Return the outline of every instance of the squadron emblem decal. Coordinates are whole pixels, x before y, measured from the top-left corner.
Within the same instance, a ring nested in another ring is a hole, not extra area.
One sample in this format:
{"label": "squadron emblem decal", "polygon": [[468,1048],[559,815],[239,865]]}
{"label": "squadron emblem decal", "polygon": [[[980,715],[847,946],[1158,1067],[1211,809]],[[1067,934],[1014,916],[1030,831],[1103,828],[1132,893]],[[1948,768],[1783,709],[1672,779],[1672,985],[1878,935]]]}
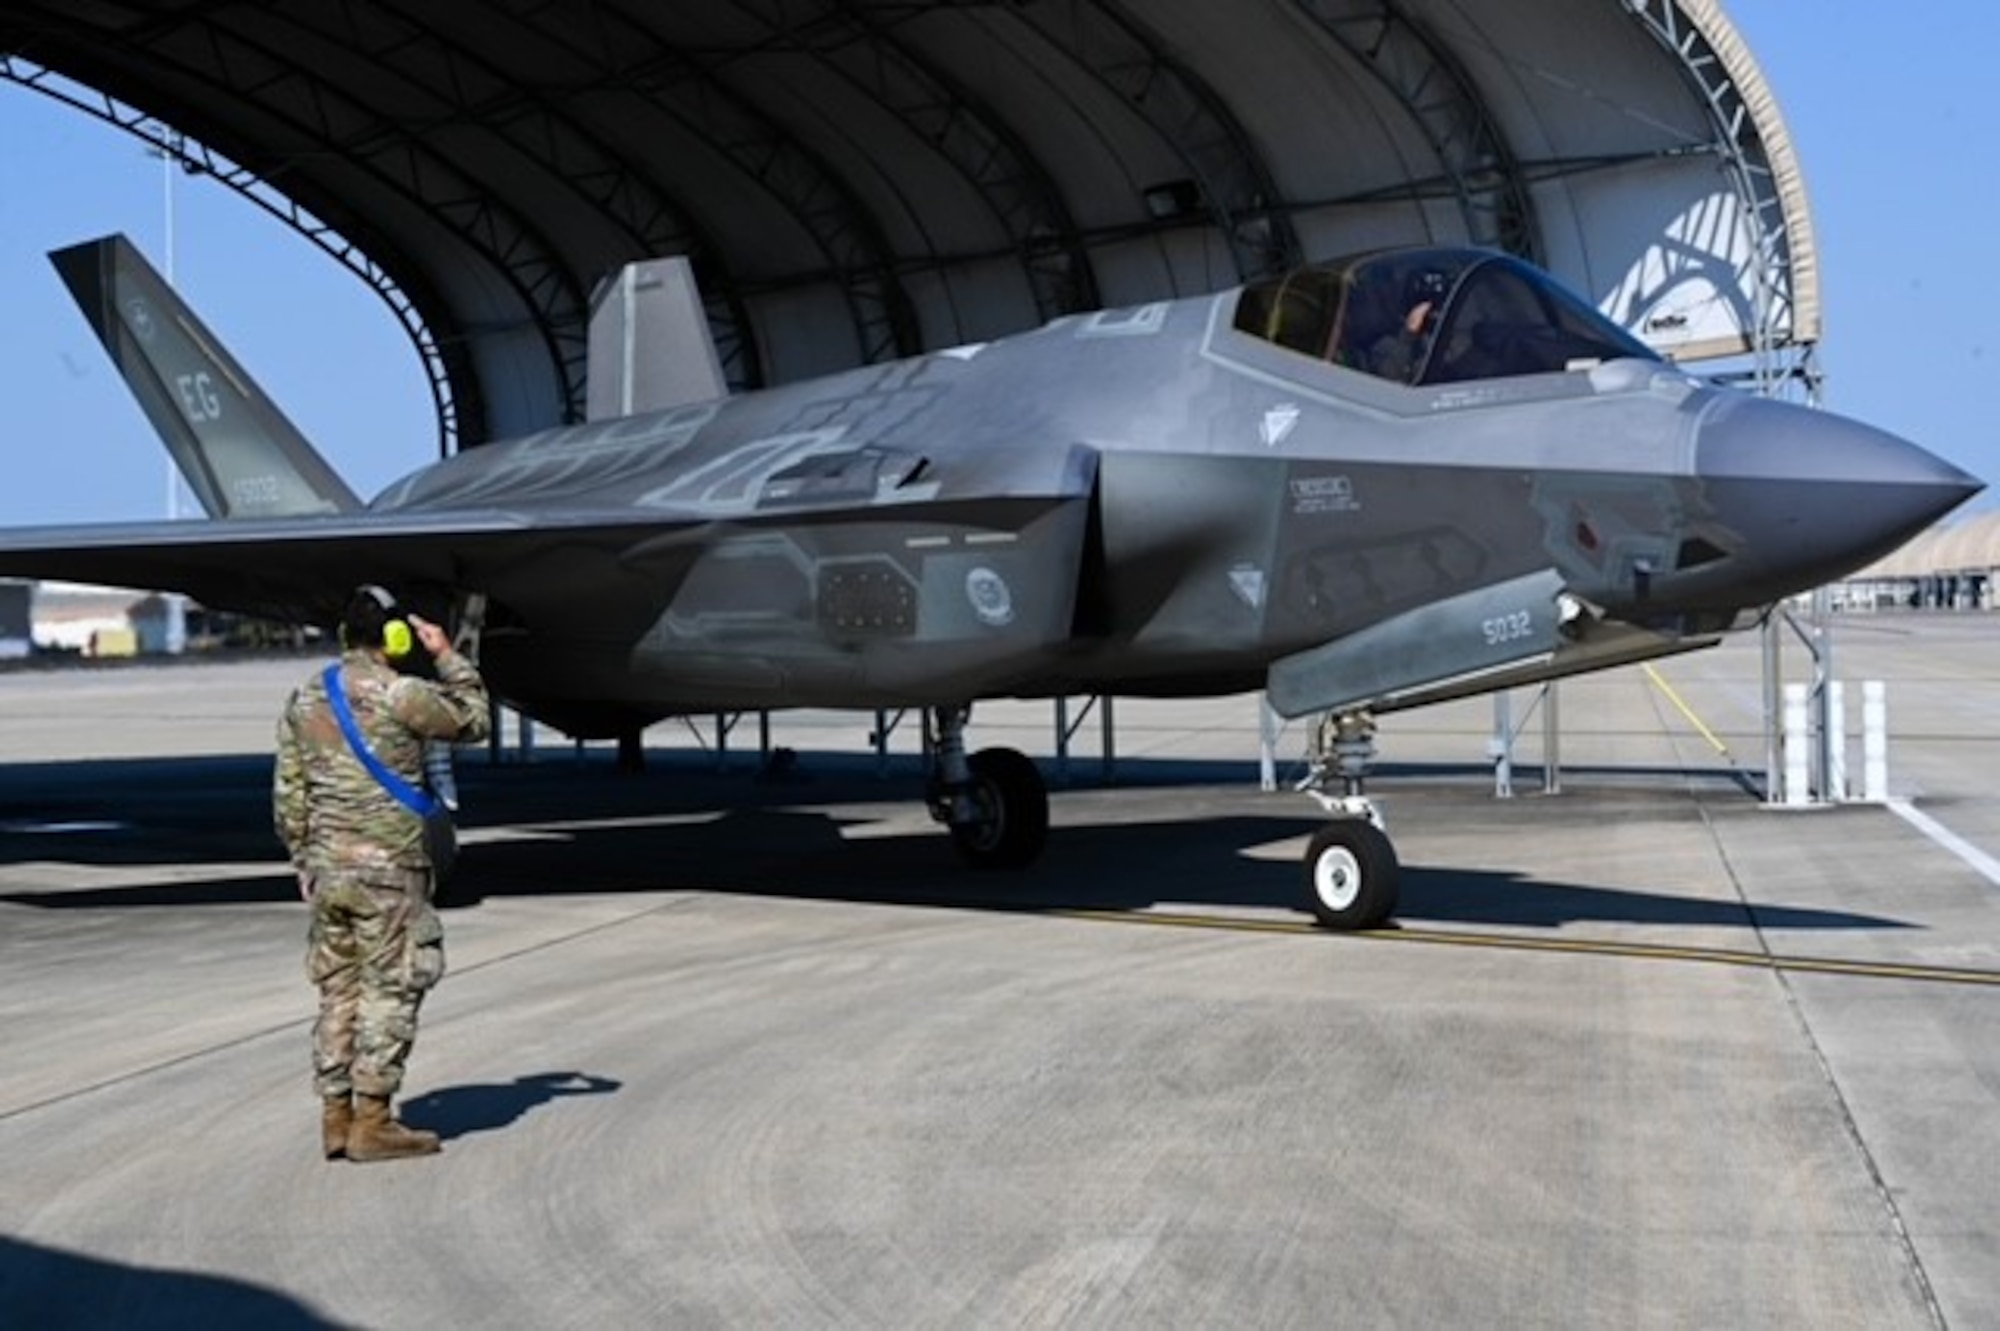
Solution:
{"label": "squadron emblem decal", "polygon": [[1011,590],[1000,574],[987,566],[978,566],[967,572],[965,584],[966,595],[975,613],[982,622],[992,627],[1002,627],[1012,622],[1014,618]]}

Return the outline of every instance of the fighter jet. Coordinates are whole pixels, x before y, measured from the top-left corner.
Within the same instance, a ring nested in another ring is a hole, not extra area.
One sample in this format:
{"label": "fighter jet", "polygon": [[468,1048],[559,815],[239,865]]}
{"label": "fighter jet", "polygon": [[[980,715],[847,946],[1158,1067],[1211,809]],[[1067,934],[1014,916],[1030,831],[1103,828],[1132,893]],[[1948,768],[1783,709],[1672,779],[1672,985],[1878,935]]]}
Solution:
{"label": "fighter jet", "polygon": [[328,623],[357,581],[380,581],[482,628],[482,663],[493,691],[523,713],[578,737],[629,737],[662,716],[796,707],[925,709],[931,811],[972,866],[1022,867],[1044,849],[1048,795],[1034,762],[1009,748],[968,752],[966,729],[978,699],[1088,694],[1171,697],[1262,690],[1284,716],[1320,714],[1311,786],[1331,815],[1305,854],[1302,904],[1330,929],[1371,928],[1395,910],[1399,866],[1364,786],[1380,712],[1706,646],[1782,599],[1871,562],[1982,488],[1977,481],[1910,443],[1852,420],[1710,384],[1663,360],[1545,273],[1504,253],[1464,248],[1399,249],[1318,264],[1210,295],[1064,317],[1022,334],[801,382],[467,448],[360,501],[126,242],[113,237],[52,255],[212,520],[0,531],[0,572],[177,590],[211,607]]}

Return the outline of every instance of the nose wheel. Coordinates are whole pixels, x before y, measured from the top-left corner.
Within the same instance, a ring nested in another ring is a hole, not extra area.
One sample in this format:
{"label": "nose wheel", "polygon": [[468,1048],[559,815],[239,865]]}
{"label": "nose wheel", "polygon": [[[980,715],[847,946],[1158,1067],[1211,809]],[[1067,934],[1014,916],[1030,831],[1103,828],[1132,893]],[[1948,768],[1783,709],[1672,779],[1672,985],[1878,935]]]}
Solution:
{"label": "nose wheel", "polygon": [[1312,836],[1304,862],[1307,907],[1322,926],[1335,931],[1356,931],[1378,927],[1394,913],[1398,898],[1399,863],[1389,839],[1369,821],[1342,819],[1328,823]]}
{"label": "nose wheel", "polygon": [[1311,773],[1299,787],[1312,795],[1333,818],[1310,839],[1304,861],[1304,906],[1325,929],[1354,932],[1377,927],[1389,919],[1398,904],[1400,868],[1393,846],[1382,829],[1380,815],[1364,792],[1365,777],[1375,757],[1374,722],[1366,712],[1329,713],[1316,733]]}

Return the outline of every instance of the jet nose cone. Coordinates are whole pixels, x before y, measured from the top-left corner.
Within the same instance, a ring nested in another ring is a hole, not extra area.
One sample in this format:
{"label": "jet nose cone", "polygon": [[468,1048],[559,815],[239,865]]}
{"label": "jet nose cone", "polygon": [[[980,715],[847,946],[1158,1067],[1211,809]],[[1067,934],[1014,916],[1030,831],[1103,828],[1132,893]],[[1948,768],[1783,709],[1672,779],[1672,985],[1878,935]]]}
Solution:
{"label": "jet nose cone", "polygon": [[1756,600],[1768,601],[1832,581],[1883,556],[1985,487],[1982,482],[1906,440],[1858,422],[1806,407],[1730,392],[1720,396],[1699,425],[1697,468],[1718,518],[1743,542],[1736,575],[1752,582]]}

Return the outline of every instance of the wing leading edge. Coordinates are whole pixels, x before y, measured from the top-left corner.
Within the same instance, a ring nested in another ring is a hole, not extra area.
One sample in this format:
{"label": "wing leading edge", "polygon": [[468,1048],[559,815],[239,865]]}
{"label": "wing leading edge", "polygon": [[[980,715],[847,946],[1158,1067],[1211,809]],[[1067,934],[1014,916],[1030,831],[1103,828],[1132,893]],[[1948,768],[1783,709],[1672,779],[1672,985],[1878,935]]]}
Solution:
{"label": "wing leading edge", "polygon": [[637,523],[578,514],[556,519],[502,511],[361,514],[305,519],[242,519],[223,522],[160,522],[7,529],[0,532],[0,574],[181,591],[210,607],[286,619],[330,615],[358,580],[376,580],[414,587],[479,588],[504,580],[508,571],[579,547],[616,562],[627,552],[694,525],[676,521]]}

